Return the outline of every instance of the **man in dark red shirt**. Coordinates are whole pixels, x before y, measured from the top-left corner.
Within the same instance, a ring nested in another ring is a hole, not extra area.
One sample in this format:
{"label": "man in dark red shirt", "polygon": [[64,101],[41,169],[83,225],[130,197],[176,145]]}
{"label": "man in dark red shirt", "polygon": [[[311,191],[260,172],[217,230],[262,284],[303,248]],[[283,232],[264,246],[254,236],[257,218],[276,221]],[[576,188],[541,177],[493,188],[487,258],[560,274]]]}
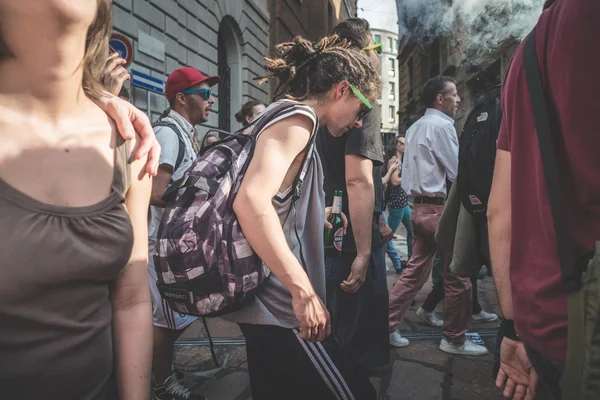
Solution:
{"label": "man in dark red shirt", "polygon": [[[557,400],[561,398],[560,380],[566,354],[567,332],[567,297],[562,285],[554,227],[525,73],[522,44],[517,50],[507,72],[502,95],[503,119],[497,145],[498,149],[493,185],[488,209],[490,245],[495,278],[505,319],[514,320],[515,340],[507,338],[501,344],[501,369],[497,381],[498,386],[505,384],[505,396],[517,399],[533,399],[538,379]],[[600,0],[557,0],[548,2],[536,28],[536,47],[554,136],[569,235],[572,239],[574,257],[580,256],[591,250],[595,239],[600,239],[600,102],[597,96],[600,92],[599,68],[600,64]]]}

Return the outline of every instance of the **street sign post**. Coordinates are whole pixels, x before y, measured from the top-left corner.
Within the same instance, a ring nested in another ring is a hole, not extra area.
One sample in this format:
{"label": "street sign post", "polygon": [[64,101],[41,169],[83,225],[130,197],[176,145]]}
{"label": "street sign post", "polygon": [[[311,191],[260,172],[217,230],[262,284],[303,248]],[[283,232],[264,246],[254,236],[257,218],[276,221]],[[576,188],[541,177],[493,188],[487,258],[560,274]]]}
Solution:
{"label": "street sign post", "polygon": [[162,80],[140,72],[136,70],[131,70],[131,84],[160,94],[164,93],[165,82]]}
{"label": "street sign post", "polygon": [[118,33],[113,33],[110,39],[109,44],[111,51],[116,52],[120,55],[119,56],[126,60],[126,64],[122,67],[127,68],[131,64],[133,57],[133,48],[130,39],[123,35]]}

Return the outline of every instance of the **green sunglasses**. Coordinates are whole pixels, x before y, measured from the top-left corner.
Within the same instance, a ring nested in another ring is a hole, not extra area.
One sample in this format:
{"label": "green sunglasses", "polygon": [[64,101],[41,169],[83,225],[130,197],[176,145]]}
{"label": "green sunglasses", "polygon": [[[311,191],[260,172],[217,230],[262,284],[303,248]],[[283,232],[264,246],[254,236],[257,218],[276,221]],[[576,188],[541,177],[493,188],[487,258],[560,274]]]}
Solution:
{"label": "green sunglasses", "polygon": [[377,56],[382,55],[383,51],[383,45],[380,43],[375,43],[377,44],[370,45],[363,48],[362,49],[363,51],[367,51],[372,50],[376,53]]}
{"label": "green sunglasses", "polygon": [[182,93],[187,94],[191,94],[198,93],[202,94],[203,98],[207,101],[211,98],[213,93],[211,89],[204,88],[202,89],[191,89],[183,90]]}
{"label": "green sunglasses", "polygon": [[359,113],[357,117],[357,119],[361,120],[365,118],[371,111],[373,107],[366,97],[354,86],[350,83],[350,87],[354,95],[363,103],[366,108],[362,109]]}

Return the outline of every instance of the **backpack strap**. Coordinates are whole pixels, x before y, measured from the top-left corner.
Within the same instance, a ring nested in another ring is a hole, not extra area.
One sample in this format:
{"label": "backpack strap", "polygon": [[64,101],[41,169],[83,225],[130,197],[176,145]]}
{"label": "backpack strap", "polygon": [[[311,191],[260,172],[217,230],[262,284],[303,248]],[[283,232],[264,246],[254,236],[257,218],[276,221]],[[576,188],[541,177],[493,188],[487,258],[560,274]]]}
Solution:
{"label": "backpack strap", "polygon": [[185,153],[185,140],[182,135],[183,135],[179,128],[176,124],[168,122],[164,120],[159,120],[152,125],[153,128],[160,127],[167,127],[174,131],[177,137],[179,142],[177,159],[174,168],[174,172],[179,168],[183,160]]}
{"label": "backpack strap", "polygon": [[581,290],[581,279],[583,272],[583,268],[577,268],[579,263],[575,263],[573,259],[571,241],[564,213],[564,202],[561,194],[559,176],[555,149],[543,85],[537,57],[535,27],[526,39],[524,47],[524,67],[535,123],[545,178],[551,209],[557,243],[557,248],[564,288],[569,294]]}

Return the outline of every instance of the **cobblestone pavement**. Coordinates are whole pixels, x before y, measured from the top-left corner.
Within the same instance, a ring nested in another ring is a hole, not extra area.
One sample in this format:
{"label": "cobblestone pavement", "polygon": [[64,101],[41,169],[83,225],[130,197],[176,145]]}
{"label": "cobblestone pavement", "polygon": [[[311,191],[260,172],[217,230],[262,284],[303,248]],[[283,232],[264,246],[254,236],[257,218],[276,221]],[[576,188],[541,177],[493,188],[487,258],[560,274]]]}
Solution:
{"label": "cobblestone pavement", "polygon": [[[480,357],[451,356],[438,350],[441,330],[424,326],[414,313],[432,288],[429,281],[416,298],[416,303],[406,317],[402,331],[412,341],[407,348],[400,349],[390,348],[392,363],[374,373],[371,379],[378,392],[379,400],[502,400],[501,391],[495,387],[492,377],[493,360],[491,355]],[[216,354],[220,367],[216,368],[205,339],[206,335],[201,323],[194,323],[184,334],[176,349],[175,367],[184,373],[184,380],[195,392],[205,394],[209,400],[252,400],[247,371],[246,355],[242,336],[237,326],[218,319],[210,319],[208,323],[210,332],[216,342]],[[479,301],[487,312],[499,312],[499,307],[492,278],[487,276],[479,282]],[[493,334],[499,323],[474,324],[472,330],[480,333],[491,353],[495,346],[495,338]],[[397,277],[388,258],[388,282],[390,289]],[[396,249],[407,249],[403,232],[399,230]],[[443,303],[436,309],[440,315],[443,311]],[[197,344],[198,337],[203,345]]]}

